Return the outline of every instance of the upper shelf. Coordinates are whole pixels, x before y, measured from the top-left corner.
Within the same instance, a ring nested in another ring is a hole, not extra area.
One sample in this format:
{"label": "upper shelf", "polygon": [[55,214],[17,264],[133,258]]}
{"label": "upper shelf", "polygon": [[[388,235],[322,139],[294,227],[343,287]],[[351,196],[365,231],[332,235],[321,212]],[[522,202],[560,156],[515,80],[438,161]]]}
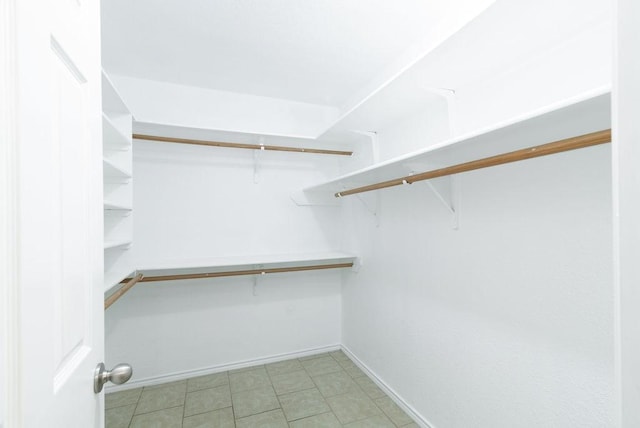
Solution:
{"label": "upper shelf", "polygon": [[108,113],[123,114],[131,114],[129,108],[124,102],[120,94],[108,76],[103,69],[102,74],[102,99],[103,111]]}
{"label": "upper shelf", "polygon": [[103,173],[105,178],[120,179],[131,179],[131,174],[123,169],[117,166],[113,163],[107,159],[103,159]]}
{"label": "upper shelf", "polygon": [[[275,146],[292,148],[288,151],[301,152],[303,148],[314,148],[307,153],[314,153],[314,151],[335,151],[342,152],[353,151],[353,144],[344,144],[340,141],[335,141],[327,138],[320,142],[310,138],[294,137],[289,136],[256,134],[224,130],[195,128],[173,125],[133,121],[133,135],[147,135],[158,136],[162,138],[143,138],[158,141],[175,139],[200,140],[200,145],[210,145],[224,147],[225,143],[252,146]],[[212,144],[202,144],[206,141],[220,142]],[[244,148],[258,148],[256,147],[240,147]],[[332,153],[336,154],[347,154],[345,153]]]}
{"label": "upper shelf", "polygon": [[609,91],[602,89],[552,105],[527,115],[516,118],[483,130],[444,141],[421,150],[386,161],[342,176],[324,183],[309,187],[303,190],[307,196],[317,195],[325,197],[344,190],[373,184],[431,170],[500,154],[592,132],[611,128],[611,104]]}
{"label": "upper shelf", "polygon": [[194,275],[230,272],[245,272],[249,274],[254,271],[268,271],[274,269],[293,269],[313,266],[318,267],[355,263],[356,257],[352,255],[341,253],[323,253],[317,254],[277,255],[234,257],[208,259],[188,260],[177,262],[163,263],[139,268],[136,272],[144,274],[145,280],[149,280],[153,277],[160,277],[180,275]]}
{"label": "upper shelf", "polygon": [[112,120],[104,113],[102,114],[103,132],[103,138],[104,144],[106,149],[125,150],[131,147],[131,137],[123,133]]}

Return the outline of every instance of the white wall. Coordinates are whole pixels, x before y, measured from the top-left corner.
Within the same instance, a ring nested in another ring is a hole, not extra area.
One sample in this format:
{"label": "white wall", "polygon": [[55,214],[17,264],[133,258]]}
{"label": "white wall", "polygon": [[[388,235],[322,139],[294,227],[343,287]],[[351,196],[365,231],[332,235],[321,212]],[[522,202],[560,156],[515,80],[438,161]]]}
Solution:
{"label": "white wall", "polygon": [[613,374],[612,329],[610,147],[602,146],[457,176],[461,197],[461,222],[459,231],[451,230],[449,214],[424,184],[419,183],[381,193],[380,227],[356,199],[346,201],[347,218],[353,219],[346,228],[354,233],[347,246],[363,258],[362,270],[343,287],[343,344],[435,427],[511,427],[516,426],[611,427]]}
{"label": "white wall", "polygon": [[[500,0],[459,33],[424,58],[426,79],[428,86],[449,88],[455,92],[448,106],[444,98],[430,103],[429,107],[391,125],[387,124],[374,129],[380,134],[393,131],[395,139],[380,140],[380,156],[382,160],[420,149],[453,136],[459,136],[510,120],[595,89],[607,89],[611,87],[613,45],[612,32],[611,6],[607,1],[591,0],[582,4],[563,2],[560,9],[547,12],[553,14],[552,25],[536,21],[529,22],[527,9],[535,9],[536,19],[545,14],[544,10],[555,6],[557,2],[530,3],[524,0],[518,2]],[[510,39],[522,41],[524,45],[521,50],[515,49]],[[521,28],[530,31],[513,34]],[[470,43],[475,49],[467,48]],[[450,111],[451,117],[444,117]]]}
{"label": "white wall", "polygon": [[314,138],[339,116],[339,109],[334,107],[224,91],[214,90],[116,75],[110,75],[137,121],[184,127],[224,130],[257,134]]}
{"label": "white wall", "polygon": [[[290,193],[336,172],[339,163],[335,156],[274,152],[262,152],[259,167],[258,184],[254,183],[253,151],[134,141],[134,207],[135,217],[134,252],[137,266],[152,266],[160,262],[212,257],[272,254],[296,254],[337,250],[340,243],[338,221],[340,210],[334,207],[312,209],[296,206],[290,198]],[[259,278],[254,297],[252,277],[139,284],[106,312],[106,335],[107,365],[127,360],[135,370],[133,382],[174,373],[208,368],[337,344],[341,342],[341,271],[318,271],[314,272],[271,275]]]}
{"label": "white wall", "polygon": [[[606,145],[454,176],[460,199],[460,230],[451,229],[451,217],[424,182],[378,192],[381,206],[376,220],[357,199],[344,198],[345,250],[361,255],[363,264],[358,275],[347,279],[343,287],[343,344],[435,428],[540,426],[549,427],[614,427],[613,286],[612,282],[611,147]],[[477,80],[456,90],[455,114],[452,120],[458,135],[498,123],[577,95],[611,85],[611,26],[607,14],[587,29],[510,65],[484,80]],[[428,122],[433,112],[424,111],[377,132],[383,159],[423,147],[445,138],[442,121]]]}

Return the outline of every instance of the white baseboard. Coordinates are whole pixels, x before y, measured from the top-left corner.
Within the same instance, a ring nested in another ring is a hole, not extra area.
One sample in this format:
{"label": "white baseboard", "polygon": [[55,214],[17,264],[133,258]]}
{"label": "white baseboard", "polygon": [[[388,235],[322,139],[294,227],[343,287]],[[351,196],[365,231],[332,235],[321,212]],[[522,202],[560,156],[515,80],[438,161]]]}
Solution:
{"label": "white baseboard", "polygon": [[384,392],[406,413],[414,420],[414,422],[423,428],[437,428],[433,424],[429,422],[421,415],[390,387],[371,370],[350,350],[345,345],[341,345],[342,351],[368,376],[375,382],[378,387]]}
{"label": "white baseboard", "polygon": [[107,393],[122,391],[147,386],[152,386],[165,383],[183,380],[189,378],[249,367],[277,362],[295,358],[300,358],[316,354],[330,352],[342,349],[339,344],[322,347],[309,349],[248,360],[230,364],[226,364],[198,369],[172,373],[165,375],[132,380],[122,385],[109,385],[104,388]]}

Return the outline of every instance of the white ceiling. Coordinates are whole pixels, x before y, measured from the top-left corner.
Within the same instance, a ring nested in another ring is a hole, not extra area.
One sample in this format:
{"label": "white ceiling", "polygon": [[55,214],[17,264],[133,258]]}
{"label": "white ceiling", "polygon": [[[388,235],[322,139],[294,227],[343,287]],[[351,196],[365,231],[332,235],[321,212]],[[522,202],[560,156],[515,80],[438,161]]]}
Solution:
{"label": "white ceiling", "polygon": [[451,12],[460,0],[327,0],[315,1],[293,0],[102,0],[103,66],[110,73],[147,79],[316,104],[342,107],[414,45],[425,41],[447,13]]}

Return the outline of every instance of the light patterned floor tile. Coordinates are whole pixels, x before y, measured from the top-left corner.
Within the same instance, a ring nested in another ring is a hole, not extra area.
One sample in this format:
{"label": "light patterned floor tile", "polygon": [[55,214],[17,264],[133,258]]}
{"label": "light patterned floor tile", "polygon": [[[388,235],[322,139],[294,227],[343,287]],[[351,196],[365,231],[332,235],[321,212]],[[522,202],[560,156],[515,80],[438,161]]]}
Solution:
{"label": "light patterned floor tile", "polygon": [[326,402],[318,390],[314,388],[314,389],[305,390],[283,395],[279,397],[282,408],[288,421],[291,421],[331,411]]}
{"label": "light patterned floor tile", "polygon": [[187,392],[191,392],[199,390],[212,388],[224,385],[229,384],[229,380],[227,372],[223,372],[187,379]]}
{"label": "light patterned floor tile", "polygon": [[395,424],[392,423],[386,416],[382,415],[372,417],[344,425],[344,428],[396,428]]}
{"label": "light patterned floor tile", "polygon": [[327,353],[317,353],[319,354],[315,354],[302,357],[298,358],[299,361],[305,361],[318,358],[329,356],[329,354]]}
{"label": "light patterned floor tile", "polygon": [[395,403],[391,398],[386,396],[381,398],[376,399],[375,401],[378,406],[396,425],[401,426],[408,424],[414,421],[399,407]]}
{"label": "light patterned floor tile", "polygon": [[235,416],[237,419],[279,408],[280,405],[273,389],[271,386],[261,388],[248,390],[249,391],[242,391],[232,394],[232,399]]}
{"label": "light patterned floor tile", "polygon": [[330,352],[330,355],[337,361],[348,361],[349,359],[347,355],[341,350],[336,351]]}
{"label": "light patterned floor tile", "polygon": [[139,399],[143,389],[141,388],[134,389],[117,392],[111,393],[107,393],[105,396],[105,409],[109,409],[137,403]]}
{"label": "light patterned floor tile", "polygon": [[235,369],[228,371],[229,375],[234,374],[240,373],[248,371],[256,370],[266,367],[264,366],[266,365],[263,364],[259,365],[254,365]]}
{"label": "light patterned floor tile", "polygon": [[187,380],[177,380],[179,381],[174,381],[155,385],[149,386],[145,386],[142,391],[150,391],[155,389],[171,387],[176,387],[181,385],[185,385],[185,389],[186,387]]}
{"label": "light patterned floor tile", "polygon": [[231,428],[235,426],[239,428],[302,428],[339,427],[343,424],[345,428],[384,428],[393,426],[412,428],[418,426],[340,350],[291,360],[198,377],[164,384],[107,394],[105,401],[106,428],[178,428],[183,423],[185,428]]}
{"label": "light patterned floor tile", "polygon": [[296,359],[273,363],[265,366],[270,376],[275,376],[288,373],[295,371],[302,370],[303,368],[302,364]]}
{"label": "light patterned floor tile", "polygon": [[356,364],[349,360],[345,360],[347,361],[340,361],[338,362],[341,367],[353,378],[362,377],[360,376],[365,376],[365,374]]}
{"label": "light patterned floor tile", "polygon": [[231,407],[226,407],[228,408],[221,409],[184,418],[182,428],[235,428],[235,425],[233,411]]}
{"label": "light patterned floor tile", "polygon": [[330,412],[301,419],[297,420],[290,423],[290,428],[342,428],[342,426],[334,414]]}
{"label": "light patterned floor tile", "polygon": [[230,390],[228,385],[223,385],[218,387],[202,390],[187,393],[185,404],[185,417],[220,409],[227,407],[231,407],[232,403]]}
{"label": "light patterned floor tile", "polygon": [[302,361],[303,366],[310,376],[316,376],[329,373],[340,371],[342,370],[341,366],[336,362],[336,360],[329,356],[324,357]]}
{"label": "light patterned floor tile", "polygon": [[271,382],[266,370],[263,366],[261,368],[234,373],[230,373],[229,376],[230,384],[232,393],[270,386]]}
{"label": "light patterned floor tile", "polygon": [[281,409],[277,409],[271,411],[239,419],[236,420],[236,428],[288,428],[288,425],[284,415]]}
{"label": "light patterned floor tile", "polygon": [[354,381],[345,371],[342,370],[334,373],[330,373],[313,377],[313,380],[324,397],[328,397],[361,391],[358,385]]}
{"label": "light patterned floor tile", "polygon": [[375,384],[375,382],[368,377],[364,376],[354,378],[354,380],[360,387],[370,398],[374,399],[381,398],[387,395]]}
{"label": "light patterned floor tile", "polygon": [[137,404],[130,404],[130,405],[109,409],[105,411],[105,420],[106,418],[105,427],[108,428],[128,428],[133,416]]}
{"label": "light patterned floor tile", "polygon": [[300,370],[294,372],[273,376],[271,378],[272,383],[277,395],[280,395],[292,392],[313,388],[316,386],[305,370]]}
{"label": "light patterned floor tile", "polygon": [[177,428],[182,426],[183,414],[183,407],[176,407],[134,416],[134,417],[129,428]]}
{"label": "light patterned floor tile", "polygon": [[145,387],[142,393],[135,412],[136,415],[184,405],[186,390],[186,382],[180,383],[173,383],[166,387],[155,387],[149,390]]}
{"label": "light patterned floor tile", "polygon": [[381,414],[381,411],[372,400],[363,393],[362,392],[354,394],[346,394],[327,398],[327,402],[342,424],[345,424]]}

